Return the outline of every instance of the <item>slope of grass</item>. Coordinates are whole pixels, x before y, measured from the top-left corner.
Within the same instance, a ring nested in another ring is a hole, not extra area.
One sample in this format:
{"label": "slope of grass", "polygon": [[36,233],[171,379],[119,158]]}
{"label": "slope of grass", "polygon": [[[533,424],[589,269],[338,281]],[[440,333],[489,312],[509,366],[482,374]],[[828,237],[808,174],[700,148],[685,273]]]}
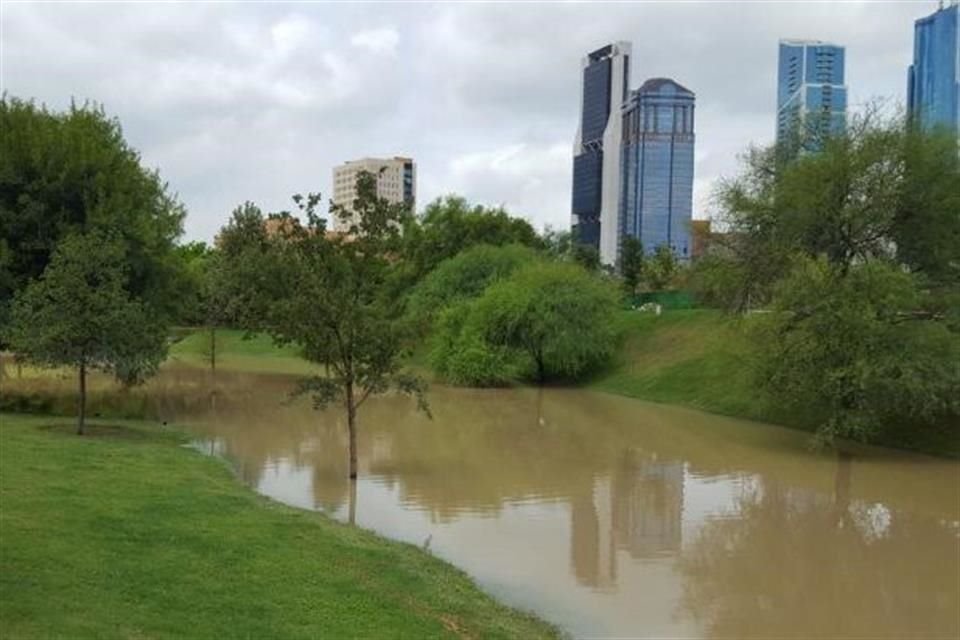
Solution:
{"label": "slope of grass", "polygon": [[[301,374],[316,372],[316,367],[300,357],[298,349],[294,344],[278,348],[269,336],[259,334],[248,337],[243,331],[230,329],[217,329],[216,336],[217,367],[222,370]],[[171,346],[169,354],[170,362],[205,368],[210,367],[210,335],[208,330],[198,329],[189,333]]]}
{"label": "slope of grass", "polygon": [[320,515],[272,503],[240,485],[223,464],[184,448],[182,438],[153,424],[130,422],[92,425],[90,436],[74,437],[70,420],[0,414],[0,629],[4,638],[150,638],[173,637],[210,638],[426,637],[527,638],[556,635],[552,627],[499,604],[479,590],[461,571],[408,545],[386,541],[370,533],[336,523]]}
{"label": "slope of grass", "polygon": [[594,378],[588,385],[599,390],[657,402],[685,405],[723,414],[756,418],[769,418],[769,413],[751,387],[750,372],[742,320],[733,320],[714,310],[667,310],[661,316],[633,311],[624,312],[620,319],[621,327],[626,337],[624,347],[609,368]]}

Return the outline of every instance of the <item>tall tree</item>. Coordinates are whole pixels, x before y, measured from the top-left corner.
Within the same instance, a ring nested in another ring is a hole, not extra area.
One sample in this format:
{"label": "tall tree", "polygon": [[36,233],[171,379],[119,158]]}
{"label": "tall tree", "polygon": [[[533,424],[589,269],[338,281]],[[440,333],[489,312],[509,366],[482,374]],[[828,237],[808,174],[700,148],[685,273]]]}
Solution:
{"label": "tall tree", "polygon": [[31,102],[5,96],[0,99],[0,231],[0,326],[14,294],[43,273],[61,238],[74,233],[103,232],[115,237],[129,267],[125,289],[133,296],[151,305],[154,313],[168,316],[175,313],[179,296],[175,261],[170,258],[175,241],[181,232],[184,210],[156,172],[143,167],[138,153],[125,142],[118,120],[109,117],[96,105],[73,105],[63,113],[52,112]]}
{"label": "tall tree", "polygon": [[166,352],[166,329],[146,305],[132,297],[126,288],[130,270],[122,242],[114,237],[97,233],[71,235],[60,242],[45,272],[16,295],[5,337],[16,352],[41,365],[75,367],[78,374],[78,410],[77,433],[84,434],[86,413],[87,375],[90,370],[100,370],[126,376],[133,372],[142,377],[156,371]]}
{"label": "tall tree", "polygon": [[644,259],[642,243],[636,238],[632,236],[626,236],[622,243],[619,269],[625,290],[628,295],[634,295],[641,280],[644,268]]}
{"label": "tall tree", "polygon": [[[347,219],[355,212],[357,221],[347,234],[327,234],[324,221],[315,212],[321,198],[316,195],[293,197],[307,224],[299,225],[292,217],[289,224],[278,225],[277,233],[267,239],[267,248],[254,262],[265,267],[255,269],[262,274],[252,282],[263,302],[251,327],[268,331],[279,343],[294,343],[302,346],[304,357],[325,368],[326,374],[302,380],[300,391],[311,395],[319,408],[336,401],[342,402],[346,413],[349,438],[349,477],[357,478],[357,443],[358,411],[370,396],[394,389],[417,397],[419,407],[426,410],[423,381],[401,369],[401,357],[405,351],[401,323],[396,322],[398,311],[391,296],[390,277],[397,266],[401,227],[409,213],[407,205],[391,203],[377,195],[375,176],[362,172],[357,181],[357,197],[349,211],[335,206],[332,212]],[[252,255],[249,249],[240,257]]]}

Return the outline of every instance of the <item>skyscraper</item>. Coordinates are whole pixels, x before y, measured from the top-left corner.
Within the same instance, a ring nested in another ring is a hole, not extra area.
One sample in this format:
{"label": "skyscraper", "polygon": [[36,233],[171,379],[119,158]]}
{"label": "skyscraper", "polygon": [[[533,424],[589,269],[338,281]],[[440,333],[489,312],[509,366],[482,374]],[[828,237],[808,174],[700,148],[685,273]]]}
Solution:
{"label": "skyscraper", "polygon": [[915,23],[913,64],[909,67],[907,104],[910,117],[925,127],[943,126],[960,133],[960,6],[954,1],[929,16],[919,19]]}
{"label": "skyscraper", "polygon": [[615,263],[618,244],[617,226],[620,171],[621,107],[627,96],[629,82],[631,46],[629,42],[617,42],[601,48],[589,54],[583,59],[581,84],[581,116],[574,147],[572,203],[572,232],[577,241],[597,248],[604,263]]}
{"label": "skyscraper", "polygon": [[[415,205],[416,185],[416,166],[412,158],[400,157],[391,158],[364,158],[346,162],[333,168],[333,203],[349,210],[357,196],[356,189],[356,182],[359,172],[366,171],[377,177],[377,195],[393,203],[407,202],[412,209]],[[333,230],[342,232],[347,231],[356,220],[333,219],[332,224]]]}
{"label": "skyscraper", "polygon": [[816,147],[825,136],[843,131],[846,123],[847,91],[845,84],[845,47],[819,41],[795,40],[781,40],[779,47],[777,113],[777,145]]}
{"label": "skyscraper", "polygon": [[660,245],[668,245],[679,259],[690,259],[692,250],[690,232],[692,209],[694,167],[694,116],[695,94],[672,79],[654,78],[648,80],[637,90],[632,92],[629,102],[623,107],[620,211],[619,226],[621,237],[630,236],[639,238],[646,253],[651,253]]}

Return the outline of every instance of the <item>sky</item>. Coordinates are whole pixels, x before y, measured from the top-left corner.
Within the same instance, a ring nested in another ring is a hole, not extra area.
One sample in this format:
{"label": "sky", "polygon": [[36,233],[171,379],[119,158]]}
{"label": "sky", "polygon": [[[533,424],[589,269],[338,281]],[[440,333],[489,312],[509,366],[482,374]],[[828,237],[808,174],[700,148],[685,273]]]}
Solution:
{"label": "sky", "polygon": [[581,57],[616,39],[633,42],[631,89],[651,77],[670,76],[697,94],[694,218],[710,217],[715,180],[737,174],[738,156],[749,144],[767,144],[774,140],[777,42],[782,38],[822,39],[847,46],[846,78],[852,109],[878,98],[897,104],[905,100],[906,70],[912,59],[913,21],[936,10],[935,0],[891,2],[761,2],[507,3],[133,2],[49,3],[0,1],[0,89],[9,96],[34,99],[56,109],[91,99],[121,121],[126,138],[149,168],[157,168],[186,207],[185,240],[211,240],[236,205],[250,199],[268,212],[290,208],[293,193],[319,192],[330,197],[332,166],[360,156],[412,156],[418,164],[418,209],[436,197],[455,192],[478,204],[501,205],[539,227],[569,228],[573,141],[578,123]]}

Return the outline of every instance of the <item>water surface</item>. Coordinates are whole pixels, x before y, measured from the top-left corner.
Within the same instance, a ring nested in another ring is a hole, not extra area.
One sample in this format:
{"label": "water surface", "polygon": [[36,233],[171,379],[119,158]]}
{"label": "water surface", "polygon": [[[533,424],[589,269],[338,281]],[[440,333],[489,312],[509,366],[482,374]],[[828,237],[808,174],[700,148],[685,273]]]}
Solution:
{"label": "water surface", "polygon": [[307,402],[287,403],[290,378],[233,375],[219,378],[222,392],[212,406],[169,407],[170,418],[191,423],[200,449],[230,459],[242,479],[262,493],[289,504],[323,512],[422,547],[466,570],[486,589],[512,605],[532,610],[580,637],[833,638],[954,638],[960,635],[960,464],[874,448],[841,454],[809,452],[805,433],[585,391],[546,389],[478,391],[434,387],[430,393],[433,421],[416,412],[413,402],[403,398],[372,399],[361,409],[359,442],[361,474],[354,493],[347,479],[346,431],[339,411],[314,412]]}

